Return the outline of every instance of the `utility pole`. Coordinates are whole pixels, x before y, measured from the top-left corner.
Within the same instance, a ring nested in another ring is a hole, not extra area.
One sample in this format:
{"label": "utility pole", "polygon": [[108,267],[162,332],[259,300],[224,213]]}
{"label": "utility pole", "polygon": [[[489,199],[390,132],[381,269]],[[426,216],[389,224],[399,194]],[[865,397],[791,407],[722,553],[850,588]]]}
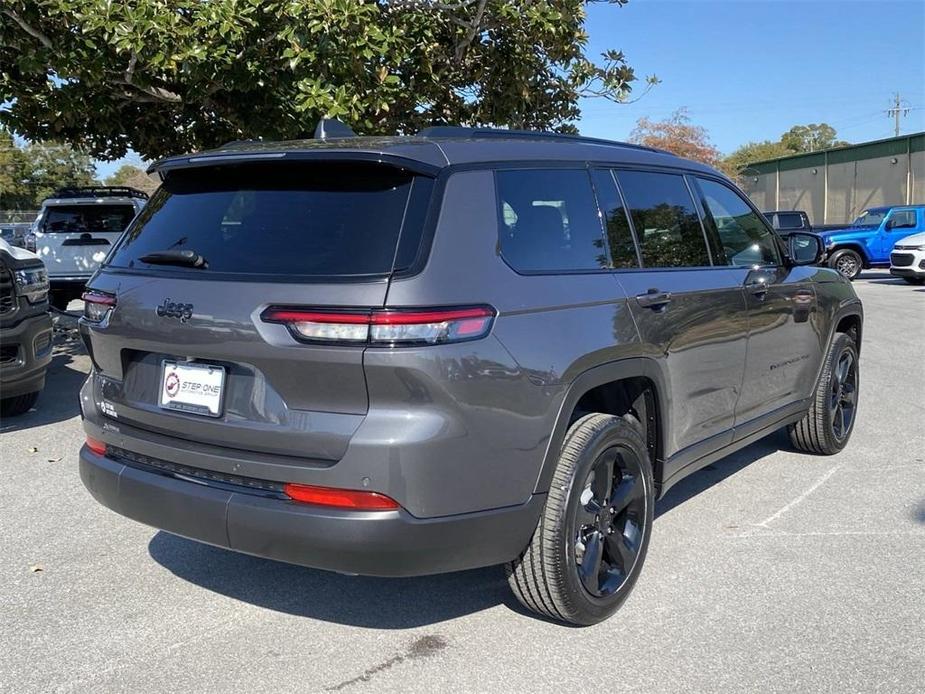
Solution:
{"label": "utility pole", "polygon": [[900,134],[900,116],[906,117],[911,109],[908,104],[902,100],[899,93],[895,93],[891,107],[886,111],[887,115],[894,118],[894,133],[897,138]]}

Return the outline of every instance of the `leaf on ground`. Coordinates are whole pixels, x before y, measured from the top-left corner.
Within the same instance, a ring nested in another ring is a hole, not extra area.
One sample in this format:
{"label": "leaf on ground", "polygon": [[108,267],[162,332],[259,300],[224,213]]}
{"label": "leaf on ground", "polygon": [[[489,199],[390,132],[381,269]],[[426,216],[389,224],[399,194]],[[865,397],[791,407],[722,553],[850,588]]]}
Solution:
{"label": "leaf on ground", "polygon": [[56,458],[49,458],[48,457],[47,462],[51,463],[55,463],[61,461],[62,459],[62,457],[58,457]]}
{"label": "leaf on ground", "polygon": [[38,448],[34,446],[33,446],[29,448],[29,452],[31,453],[35,453],[38,452]]}
{"label": "leaf on ground", "polygon": [[30,572],[34,573],[43,572],[45,567],[41,564],[34,564],[29,567]]}

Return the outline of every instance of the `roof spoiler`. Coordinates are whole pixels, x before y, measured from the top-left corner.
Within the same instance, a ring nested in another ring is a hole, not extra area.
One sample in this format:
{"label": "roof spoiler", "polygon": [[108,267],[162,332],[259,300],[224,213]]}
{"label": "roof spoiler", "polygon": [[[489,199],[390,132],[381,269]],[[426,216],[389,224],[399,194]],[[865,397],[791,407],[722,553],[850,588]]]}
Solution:
{"label": "roof spoiler", "polygon": [[318,122],[314,131],[313,139],[346,138],[356,137],[356,133],[347,125],[338,119],[330,118],[321,118]]}

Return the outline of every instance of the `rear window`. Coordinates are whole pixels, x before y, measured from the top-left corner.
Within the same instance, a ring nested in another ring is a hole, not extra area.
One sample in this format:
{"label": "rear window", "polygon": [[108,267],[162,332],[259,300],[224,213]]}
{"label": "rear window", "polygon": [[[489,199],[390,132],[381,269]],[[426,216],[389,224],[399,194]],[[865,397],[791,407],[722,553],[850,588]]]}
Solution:
{"label": "rear window", "polygon": [[[374,164],[327,164],[254,164],[180,170],[170,173],[112,256],[109,266],[203,274],[280,275],[298,277],[362,276],[388,274],[397,262],[411,263],[418,248],[423,224],[423,213],[433,182],[395,168]],[[193,250],[206,260],[206,269],[144,264],[140,259],[150,253],[171,250]],[[421,199],[405,225],[411,238],[400,239],[412,188],[416,199]]]}
{"label": "rear window", "polygon": [[804,225],[802,215],[795,213],[778,213],[778,228],[783,229],[796,229],[803,228]]}
{"label": "rear window", "polygon": [[88,204],[86,205],[55,205],[47,207],[42,224],[42,231],[46,233],[82,233],[105,232],[122,233],[136,214],[133,205],[117,204]]}

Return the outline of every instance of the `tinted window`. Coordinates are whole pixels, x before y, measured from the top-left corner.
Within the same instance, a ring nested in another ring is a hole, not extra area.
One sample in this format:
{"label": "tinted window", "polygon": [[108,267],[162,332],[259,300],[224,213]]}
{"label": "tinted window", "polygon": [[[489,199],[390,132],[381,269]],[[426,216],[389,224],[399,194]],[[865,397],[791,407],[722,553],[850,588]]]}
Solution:
{"label": "tinted window", "polygon": [[637,237],[640,244],[644,266],[660,267],[710,266],[710,259],[698,214],[683,177],[679,175],[644,172],[618,171],[617,177],[630,212]]}
{"label": "tinted window", "polygon": [[497,172],[497,183],[500,209],[501,231],[501,252],[506,261],[516,270],[525,272],[598,269],[609,265],[604,253],[602,229],[588,173],[584,170],[511,170]]}
{"label": "tinted window", "polygon": [[90,205],[59,205],[49,206],[46,210],[41,230],[46,233],[80,233],[109,232],[122,233],[136,214],[132,205],[114,205],[92,204]]}
{"label": "tinted window", "polygon": [[890,218],[890,223],[893,228],[912,228],[916,227],[915,210],[901,210],[899,211],[895,211]]}
{"label": "tinted window", "polygon": [[779,260],[775,237],[758,214],[754,212],[739,194],[726,185],[706,179],[698,179],[706,212],[718,232],[726,264],[741,266],[778,264]]}
{"label": "tinted window", "polygon": [[778,223],[777,228],[782,229],[798,229],[803,228],[804,224],[802,215],[798,213],[778,213]]}
{"label": "tinted window", "polygon": [[628,220],[627,212],[619,195],[612,173],[608,170],[593,170],[592,176],[605,226],[610,251],[612,266],[616,268],[631,268],[638,267],[638,261],[634,242]]}
{"label": "tinted window", "polygon": [[170,267],[171,271],[311,276],[339,276],[385,274],[392,269],[403,218],[412,185],[412,175],[379,164],[317,164],[258,164],[182,170],[171,173],[147,205],[113,256],[110,264],[121,267],[149,268],[140,258],[151,252],[174,249],[191,249],[203,256],[209,267],[203,270]]}

